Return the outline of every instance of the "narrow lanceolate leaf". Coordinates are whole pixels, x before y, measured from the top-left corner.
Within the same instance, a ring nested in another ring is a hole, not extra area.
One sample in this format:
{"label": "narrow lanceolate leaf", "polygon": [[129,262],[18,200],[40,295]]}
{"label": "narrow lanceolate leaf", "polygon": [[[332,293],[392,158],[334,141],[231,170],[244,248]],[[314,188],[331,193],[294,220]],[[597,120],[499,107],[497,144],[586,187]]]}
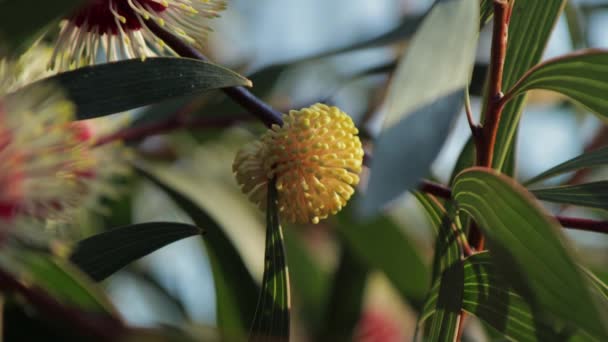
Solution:
{"label": "narrow lanceolate leaf", "polygon": [[[50,1],[28,0],[2,0],[0,3],[0,48],[2,44],[6,44],[10,54],[17,55],[17,52],[27,49],[27,44],[34,42],[37,37],[48,24],[57,19],[65,15],[85,1],[83,0],[58,0]],[[0,49],[1,57],[3,51]]]}
{"label": "narrow lanceolate leaf", "polygon": [[525,183],[527,185],[533,184],[546,179],[565,173],[584,168],[596,167],[608,164],[608,146],[597,150],[585,153],[558,165],[532,178]]}
{"label": "narrow lanceolate leaf", "polygon": [[[565,0],[515,0],[509,27],[509,35],[504,69],[503,84],[503,92],[507,92],[529,69],[538,63],[541,59],[551,32],[557,21],[566,2]],[[513,144],[521,112],[527,97],[523,95],[514,99],[506,105],[503,111],[494,151],[493,168],[502,169]]]}
{"label": "narrow lanceolate leaf", "polygon": [[389,217],[382,215],[370,221],[363,221],[355,219],[351,209],[339,214],[339,225],[338,230],[346,248],[350,249],[354,255],[360,259],[369,267],[383,272],[403,297],[415,307],[421,307],[431,282],[430,273],[414,243],[397,223]]}
{"label": "narrow lanceolate leaf", "polygon": [[588,207],[604,209],[608,209],[608,181],[600,181],[596,182],[574,185],[557,186],[530,190],[538,198],[545,201]]}
{"label": "narrow lanceolate leaf", "polygon": [[426,17],[414,37],[398,67],[387,100],[387,110],[383,130],[378,139],[374,148],[374,157],[371,167],[371,177],[366,195],[361,202],[363,215],[371,215],[402,193],[415,187],[421,178],[427,174],[430,166],[445,140],[453,118],[461,109],[464,90],[468,83],[473,62],[478,30],[478,1],[456,0],[437,3]]}
{"label": "narrow lanceolate leaf", "polygon": [[343,247],[340,255],[338,265],[333,278],[332,286],[327,298],[322,315],[323,322],[315,339],[319,341],[347,341],[356,340],[356,333],[357,324],[361,319],[367,281],[371,269],[363,261],[347,247]]}
{"label": "narrow lanceolate leaf", "polygon": [[601,339],[608,338],[606,330],[608,326],[603,311],[606,307],[598,307],[592,298],[589,284],[573,260],[557,223],[546,214],[529,192],[510,178],[490,170],[478,168],[473,168],[464,171],[456,178],[453,189],[453,195],[460,208],[474,219],[482,229],[490,244],[494,259],[501,270],[514,285],[519,292],[537,308],[548,312],[587,331]]}
{"label": "narrow lanceolate leaf", "polygon": [[417,325],[421,326],[426,320],[431,319],[428,328],[428,339],[432,341],[453,341],[457,333],[462,304],[462,276],[462,249],[458,239],[463,237],[460,227],[455,220],[455,210],[451,209],[447,210],[433,197],[425,194],[416,193],[417,198],[427,213],[437,234],[433,266],[433,286],[428,294]]}
{"label": "narrow lanceolate leaf", "polygon": [[454,214],[453,205],[448,212],[443,206],[434,196],[418,192],[414,194],[423,207],[427,215],[436,234],[436,240],[435,253],[433,263],[432,281],[435,282],[441,273],[462,259],[462,246],[458,243],[460,239],[464,238],[460,225],[454,221]]}
{"label": "narrow lanceolate leaf", "polygon": [[289,274],[286,261],[283,235],[278,216],[276,183],[273,181],[268,183],[268,195],[266,219],[267,223],[265,259],[262,286],[249,338],[250,341],[285,341],[289,341],[290,313],[290,295]]}
{"label": "narrow lanceolate leaf", "polygon": [[594,286],[598,292],[599,293],[600,293],[605,301],[606,305],[608,304],[608,285],[596,276],[593,272],[588,269],[584,267],[581,267],[581,268],[583,272]]}
{"label": "narrow lanceolate leaf", "polygon": [[608,117],[608,102],[605,97],[608,87],[608,51],[591,49],[581,51],[544,62],[529,71],[514,87],[513,91],[516,95],[532,89],[543,89],[556,91],[569,97],[589,110],[603,117]]}
{"label": "narrow lanceolate leaf", "polygon": [[132,262],[156,250],[180,239],[200,234],[202,231],[197,227],[187,224],[168,222],[150,222],[122,227],[90,237],[79,242],[71,253],[69,259],[78,267],[96,281],[101,281]]}
{"label": "narrow lanceolate leaf", "polygon": [[481,0],[480,7],[480,28],[483,28],[486,23],[490,20],[493,15],[493,0]]}
{"label": "narrow lanceolate leaf", "polygon": [[243,261],[240,254],[230,239],[219,224],[205,211],[187,187],[169,174],[163,173],[156,169],[139,164],[136,169],[142,175],[166,192],[184,212],[190,216],[197,226],[205,229],[206,234],[203,240],[210,260],[216,290],[217,310],[217,324],[224,340],[232,340],[239,341],[244,340],[254,315],[259,288]]}
{"label": "narrow lanceolate leaf", "polygon": [[198,94],[208,90],[236,86],[251,85],[250,81],[234,72],[212,63],[182,58],[149,58],[144,61],[137,59],[115,62],[81,68],[56,75],[37,82],[19,91],[25,91],[42,83],[51,83],[61,86],[70,100],[76,105],[78,119],[85,119],[97,117],[124,111],[177,97]]}
{"label": "narrow lanceolate leaf", "polygon": [[57,301],[67,306],[80,309],[85,312],[101,314],[117,317],[117,312],[113,307],[110,301],[96,285],[76,268],[61,258],[21,248],[7,248],[0,255],[0,265],[5,269],[13,273],[16,279],[23,280],[26,286],[40,289],[52,296]]}
{"label": "narrow lanceolate leaf", "polygon": [[514,341],[555,341],[559,340],[557,333],[547,322],[543,322],[543,315],[535,311],[528,301],[517,293],[506,278],[500,273],[498,268],[494,265],[488,252],[483,252],[471,256],[464,261],[464,282],[463,309],[469,313],[477,317],[502,334],[508,339]]}

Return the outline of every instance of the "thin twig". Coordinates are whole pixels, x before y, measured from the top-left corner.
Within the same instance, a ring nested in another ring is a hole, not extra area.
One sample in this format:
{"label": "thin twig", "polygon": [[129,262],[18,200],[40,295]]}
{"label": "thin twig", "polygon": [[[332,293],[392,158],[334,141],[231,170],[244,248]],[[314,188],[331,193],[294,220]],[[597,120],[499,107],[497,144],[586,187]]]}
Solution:
{"label": "thin twig", "polygon": [[250,117],[240,116],[216,117],[185,117],[178,115],[173,115],[165,120],[144,125],[126,128],[103,137],[96,141],[95,146],[103,145],[107,143],[119,140],[126,141],[133,141],[140,140],[147,137],[174,131],[179,129],[210,128],[219,128],[228,127],[242,121],[246,121]]}
{"label": "thin twig", "polygon": [[[260,119],[268,128],[274,124],[283,125],[282,114],[257,97],[244,87],[232,87],[228,88],[223,88],[224,93],[249,112]],[[162,28],[157,23],[152,20],[147,20],[146,25],[151,31],[176,53],[180,56],[208,62],[208,59],[196,49],[183,41],[183,40]]]}

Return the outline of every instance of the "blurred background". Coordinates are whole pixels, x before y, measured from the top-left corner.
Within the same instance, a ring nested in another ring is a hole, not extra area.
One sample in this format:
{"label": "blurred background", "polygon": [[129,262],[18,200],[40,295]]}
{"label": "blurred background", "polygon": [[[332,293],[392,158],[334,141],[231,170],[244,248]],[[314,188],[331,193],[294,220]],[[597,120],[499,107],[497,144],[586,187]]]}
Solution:
{"label": "blurred background", "polygon": [[[413,23],[430,7],[431,0],[257,0],[230,0],[228,10],[212,24],[214,31],[206,48],[211,59],[248,75],[254,80],[254,92],[282,110],[301,107],[320,101],[337,105],[349,113],[368,137],[377,134],[381,124],[384,96],[392,65],[408,45],[405,39],[392,44],[363,44],[407,23]],[[260,133],[263,127],[253,122],[243,122],[228,129],[177,133],[161,137],[150,137],[136,148],[157,162],[155,167],[173,172],[193,191],[200,194],[200,203],[226,230],[255,278],[261,281],[264,246],[264,217],[240,192],[232,176],[231,165],[236,149]],[[108,279],[104,284],[117,307],[129,322],[137,326],[176,325],[213,335],[216,318],[216,298],[210,265],[200,238],[188,238],[161,249]],[[608,131],[600,120],[583,109],[550,92],[534,92],[524,113],[518,138],[517,175],[522,181],[583,152],[608,143]],[[349,253],[340,241],[339,223],[331,221],[317,226],[285,227],[293,293],[294,341],[313,340],[311,327],[323,325],[321,315],[314,316],[314,309],[330,302],[334,274],[343,253]],[[359,341],[396,341],[413,336],[416,319],[415,303],[405,299],[384,274],[370,269],[367,273],[355,336]],[[548,59],[577,49],[608,47],[608,1],[571,0],[554,32],[545,54]],[[156,220],[188,222],[188,217],[157,187],[140,179],[133,179],[121,199],[111,204],[114,214],[104,219],[105,227]],[[406,194],[390,207],[390,217],[411,244],[421,261],[429,266],[432,256],[431,228],[413,196]],[[470,134],[464,112],[454,124],[453,130],[429,176],[448,184],[455,162]],[[606,236],[594,233],[567,231],[594,269],[604,269],[608,261]],[[225,102],[222,94],[216,93],[197,100],[197,115],[245,115],[240,109]],[[490,27],[486,27],[480,37],[476,62],[482,69],[489,59]],[[604,212],[552,206],[548,210],[578,217],[608,218]],[[492,340],[480,324],[472,320],[464,338],[476,341]],[[586,175],[587,179],[606,179],[605,169]],[[480,98],[473,96],[473,112],[479,114]],[[319,291],[319,303],[313,303],[307,292]],[[170,105],[153,109],[159,113],[172,113]],[[409,260],[396,260],[407,275]],[[573,175],[565,175],[550,181],[563,182]]]}

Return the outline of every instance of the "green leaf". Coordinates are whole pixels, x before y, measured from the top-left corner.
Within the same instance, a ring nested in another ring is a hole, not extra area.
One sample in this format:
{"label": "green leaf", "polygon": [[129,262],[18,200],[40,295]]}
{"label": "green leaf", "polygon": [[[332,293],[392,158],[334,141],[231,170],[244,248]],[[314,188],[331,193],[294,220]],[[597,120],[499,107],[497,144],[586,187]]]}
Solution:
{"label": "green leaf", "polygon": [[419,181],[427,172],[445,140],[453,118],[461,109],[464,90],[468,83],[473,62],[478,30],[478,5],[476,1],[457,0],[437,3],[426,17],[414,37],[398,67],[387,98],[387,111],[383,130],[376,143],[374,150],[374,158],[371,164],[371,175],[366,195],[361,202],[363,215],[371,215],[403,192],[416,186]]}
{"label": "green leaf", "polygon": [[415,195],[425,211],[437,236],[433,264],[432,282],[434,283],[444,271],[462,259],[463,254],[461,246],[458,242],[458,238],[464,238],[461,227],[455,219],[455,213],[452,204],[448,203],[450,207],[447,211],[441,203],[434,197],[425,193],[416,192]]}
{"label": "green leaf", "polygon": [[359,221],[348,212],[340,215],[338,230],[346,248],[350,249],[354,255],[363,261],[371,268],[380,270],[386,275],[404,299],[410,301],[414,307],[421,307],[430,283],[430,273],[415,245],[408,237],[401,227],[390,218],[384,215],[379,216],[370,221]]}
{"label": "green leaf", "polygon": [[464,171],[456,178],[453,189],[453,195],[461,210],[470,215],[479,225],[488,239],[496,261],[521,294],[539,307],[561,318],[565,321],[569,321],[599,338],[607,338],[605,317],[596,305],[589,291],[589,285],[571,257],[557,222],[553,221],[534,200],[532,195],[510,178],[490,170],[479,168],[473,168]]}
{"label": "green leaf", "polygon": [[463,147],[453,169],[450,179],[450,184],[452,184],[456,176],[463,170],[467,168],[471,167],[475,165],[476,155],[476,149],[475,144],[472,138],[469,138]]}
{"label": "green leaf", "polygon": [[322,313],[323,323],[315,340],[322,341],[350,341],[354,338],[353,334],[360,319],[363,306],[363,300],[370,268],[356,255],[348,248],[342,248],[337,269],[334,275],[331,291],[328,296],[326,303],[325,309]]}
{"label": "green leaf", "polygon": [[560,340],[557,333],[548,323],[543,321],[543,316],[534,310],[532,306],[521,296],[517,293],[492,262],[489,252],[483,252],[468,257],[464,263],[464,288],[463,309],[469,313],[476,316],[510,340],[515,341],[555,341]]}
{"label": "green leaf", "polygon": [[601,295],[602,295],[605,300],[608,300],[608,285],[605,283],[591,271],[584,267],[581,267],[581,268],[583,272]]}
{"label": "green leaf", "polygon": [[558,165],[534,177],[526,182],[525,185],[530,185],[549,178],[565,173],[577,170],[577,169],[595,167],[608,164],[608,147],[604,147],[590,152],[585,153]]}
{"label": "green leaf", "polygon": [[436,298],[427,338],[430,341],[455,341],[459,326],[460,317],[463,303],[463,279],[464,279],[462,262],[458,261],[445,270],[441,275],[438,282],[438,286],[433,288],[437,292],[432,292],[431,295],[436,294]]}
{"label": "green leaf", "polygon": [[275,181],[268,182],[268,194],[266,219],[267,223],[266,232],[266,244],[264,269],[261,292],[258,298],[258,302],[249,337],[249,341],[289,341],[290,331],[290,309],[291,303],[289,280],[289,274],[286,261],[282,229],[279,220],[277,201],[277,193]]}
{"label": "green leaf", "polygon": [[[43,29],[50,23],[76,8],[76,7],[85,0],[59,0],[49,1],[29,0],[4,0],[0,2],[0,45],[4,44],[8,44],[8,49],[13,56],[27,48],[27,44],[35,42],[36,35],[41,34]],[[0,56],[3,54],[0,49]]]}
{"label": "green leaf", "polygon": [[588,49],[556,58],[542,63],[531,69],[514,87],[512,91],[515,96],[531,89],[543,89],[556,91],[567,96],[587,109],[603,117],[608,117],[608,102],[605,98],[605,94],[608,89],[608,51]]}
{"label": "green leaf", "polygon": [[456,220],[456,213],[452,204],[448,202],[449,207],[447,211],[433,196],[416,192],[415,196],[425,210],[437,235],[433,263],[433,285],[428,294],[419,318],[418,327],[422,325],[428,318],[432,319],[428,328],[428,339],[434,341],[441,341],[454,340],[457,333],[462,304],[462,285],[463,281],[462,260],[462,248],[458,240],[464,237],[460,226]]}
{"label": "green leaf", "polygon": [[484,27],[486,23],[490,20],[493,15],[493,0],[481,0],[480,7],[480,29]]}
{"label": "green leaf", "polygon": [[151,222],[122,227],[96,235],[90,237],[79,242],[71,253],[69,259],[78,267],[96,281],[101,281],[132,262],[158,249],[178,240],[199,234],[203,231],[198,228],[187,224],[167,222]]}
{"label": "green leaf", "polygon": [[2,267],[14,274],[15,278],[23,281],[28,287],[41,289],[62,304],[77,308],[90,313],[99,313],[117,317],[117,313],[108,299],[95,284],[75,267],[64,260],[54,256],[28,250],[20,247],[19,249],[15,248],[5,249],[0,256],[0,263]]}
{"label": "green leaf", "polygon": [[250,81],[232,71],[212,63],[183,58],[149,58],[144,61],[140,59],[135,59],[90,66],[58,74],[34,83],[18,91],[23,92],[42,83],[56,84],[62,87],[69,99],[73,101],[76,106],[78,119],[87,119],[116,113],[178,97],[202,93],[208,90],[236,86],[251,86]]}
{"label": "green leaf", "polygon": [[217,323],[224,339],[229,340],[244,340],[254,316],[259,288],[243,261],[242,257],[230,239],[216,221],[204,211],[197,196],[204,196],[204,194],[193,193],[189,183],[180,182],[180,178],[168,172],[164,172],[148,165],[141,164],[136,167],[137,171],[168,194],[192,219],[198,227],[205,229],[206,234],[203,240],[209,257],[212,269],[216,291],[217,311]]}
{"label": "green leaf", "polygon": [[575,205],[603,209],[608,209],[608,181],[600,181],[576,185],[570,185],[550,187],[530,190],[538,198],[545,201]]}
{"label": "green leaf", "polygon": [[[541,59],[549,37],[564,7],[566,0],[547,0],[543,1],[533,0],[514,0],[514,6],[509,26],[509,34],[506,53],[502,88],[505,93],[532,67],[538,63]],[[514,141],[522,109],[526,100],[526,95],[516,98],[507,104],[503,110],[494,151],[493,168],[502,169]]]}
{"label": "green leaf", "polygon": [[285,231],[285,246],[287,254],[288,265],[294,302],[294,308],[307,324],[313,331],[318,331],[319,326],[323,323],[323,317],[318,313],[323,312],[326,305],[330,287],[330,279],[329,275],[317,262],[313,257],[302,239],[298,235],[296,231],[288,227]]}

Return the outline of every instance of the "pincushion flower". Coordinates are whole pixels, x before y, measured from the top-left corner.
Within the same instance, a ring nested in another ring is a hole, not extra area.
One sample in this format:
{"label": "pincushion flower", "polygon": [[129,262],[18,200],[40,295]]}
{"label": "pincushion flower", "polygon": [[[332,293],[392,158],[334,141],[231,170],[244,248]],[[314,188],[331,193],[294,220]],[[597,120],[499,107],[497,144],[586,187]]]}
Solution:
{"label": "pincushion flower", "polygon": [[92,161],[86,148],[80,139],[77,132],[70,123],[73,110],[71,103],[52,87],[40,87],[29,91],[25,94],[0,97],[0,227],[5,228],[25,219],[50,220],[62,219],[73,209],[77,208],[88,193],[87,181],[82,177],[92,166]]}
{"label": "pincushion flower", "polygon": [[294,110],[283,116],[283,126],[274,125],[257,141],[246,145],[237,153],[233,166],[236,178],[244,193],[263,210],[265,209],[268,183],[275,177],[278,194],[278,209],[282,220],[295,223],[316,223],[341,210],[353,194],[358,183],[364,154],[357,129],[348,115],[336,107],[330,107],[323,104],[317,104],[298,111]]}
{"label": "pincushion flower", "polygon": [[50,64],[51,69],[57,67],[61,70],[96,63],[98,58],[97,54],[100,49],[104,51],[106,61],[113,61],[124,58],[143,58],[156,56],[165,52],[173,52],[164,43],[162,39],[157,36],[148,28],[149,20],[192,44],[200,44],[211,29],[207,24],[208,19],[218,17],[220,12],[226,8],[224,0],[88,0],[85,4],[61,23],[61,28]]}
{"label": "pincushion flower", "polygon": [[111,193],[108,181],[109,176],[123,172],[124,166],[120,164],[118,156],[125,155],[112,144],[96,148],[93,120],[74,122],[74,107],[57,87],[50,85],[41,85],[20,89],[26,83],[26,78],[32,76],[37,79],[38,75],[20,73],[19,63],[14,63],[3,60],[0,63],[0,230],[26,225],[45,226],[49,223],[68,223],[76,212],[83,208],[92,207],[99,196]]}

